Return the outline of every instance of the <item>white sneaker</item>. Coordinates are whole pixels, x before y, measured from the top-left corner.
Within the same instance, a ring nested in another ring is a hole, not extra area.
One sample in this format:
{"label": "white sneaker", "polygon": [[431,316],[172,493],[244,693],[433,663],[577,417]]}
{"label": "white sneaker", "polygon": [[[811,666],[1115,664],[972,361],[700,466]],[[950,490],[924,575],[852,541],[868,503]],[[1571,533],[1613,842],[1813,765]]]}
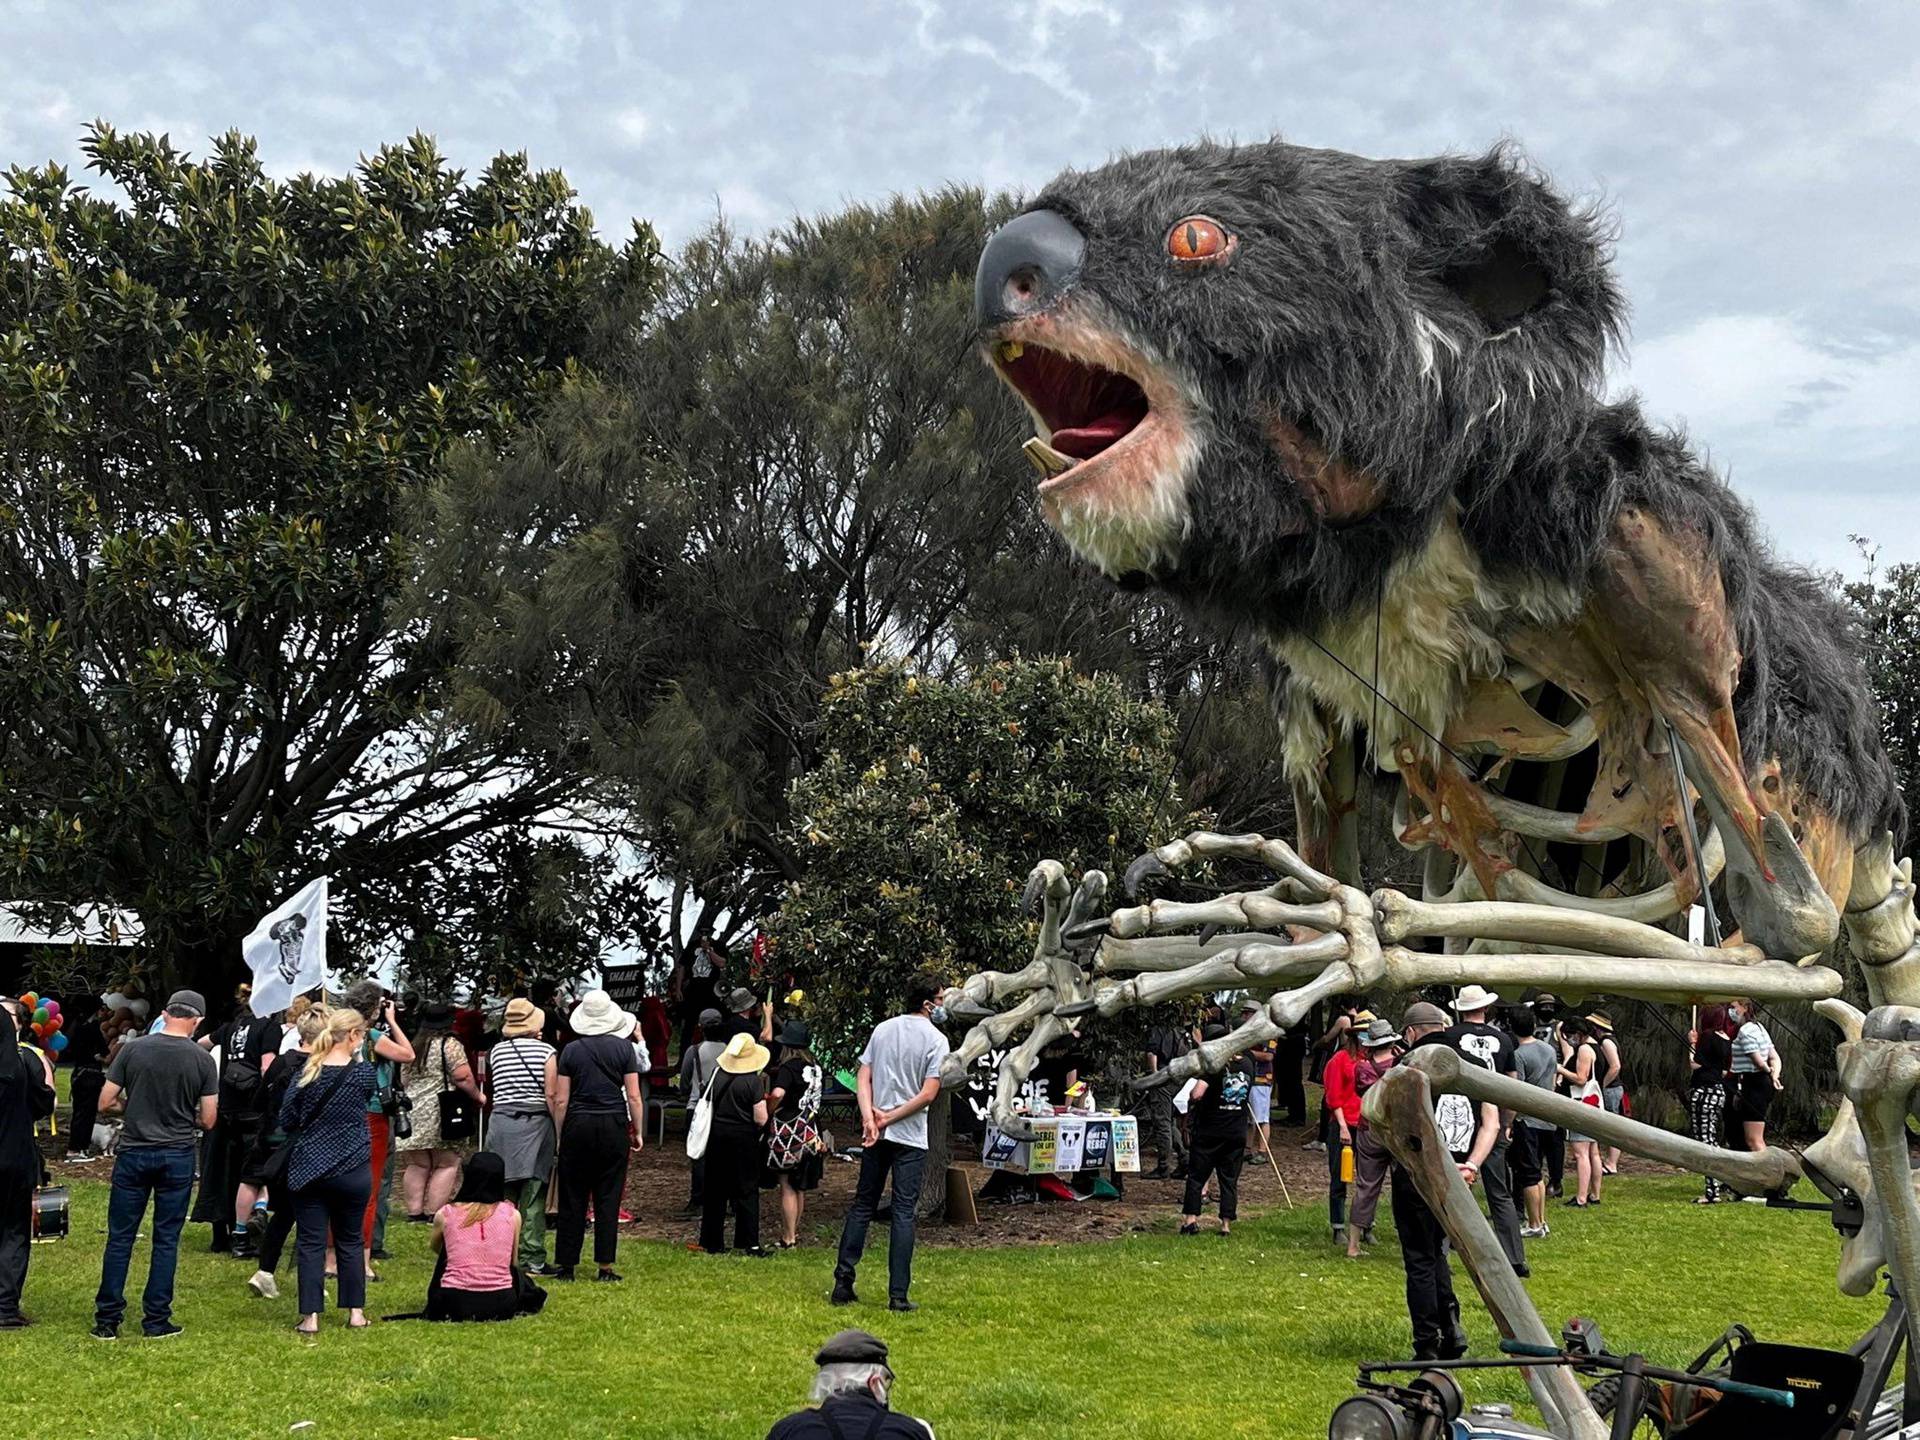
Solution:
{"label": "white sneaker", "polygon": [[1523,1226],[1520,1232],[1523,1238],[1530,1239],[1539,1239],[1547,1237],[1550,1233],[1550,1228],[1544,1224],[1537,1226]]}
{"label": "white sneaker", "polygon": [[248,1287],[256,1296],[270,1300],[280,1298],[276,1280],[272,1273],[258,1269],[248,1281]]}

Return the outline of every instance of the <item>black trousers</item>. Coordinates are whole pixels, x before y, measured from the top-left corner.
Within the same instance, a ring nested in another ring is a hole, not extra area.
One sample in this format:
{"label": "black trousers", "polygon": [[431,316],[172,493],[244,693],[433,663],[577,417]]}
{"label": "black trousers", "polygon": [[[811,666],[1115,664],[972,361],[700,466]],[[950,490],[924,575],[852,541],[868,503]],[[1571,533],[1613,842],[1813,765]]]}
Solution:
{"label": "black trousers", "polygon": [[758,1184],[761,1168],[761,1148],[758,1133],[714,1128],[706,1153],[700,1244],[708,1253],[724,1253],[727,1212],[731,1210],[734,1223],[734,1248],[745,1250],[756,1249],[760,1243],[760,1201]]}
{"label": "black trousers", "polygon": [[1406,1293],[1416,1359],[1451,1358],[1465,1351],[1465,1338],[1459,1323],[1459,1307],[1453,1291],[1444,1229],[1417,1190],[1409,1175],[1397,1164],[1391,1171],[1391,1207],[1401,1248],[1406,1278]]}
{"label": "black trousers", "polygon": [[330,1232],[334,1244],[337,1272],[337,1302],[339,1309],[364,1309],[366,1297],[364,1214],[373,1184],[370,1164],[310,1183],[293,1193],[293,1203],[298,1223],[297,1254],[299,1313],[318,1315],[325,1307],[325,1256]]}
{"label": "black trousers", "polygon": [[1330,1224],[1336,1231],[1344,1229],[1349,1186],[1342,1178],[1341,1171],[1342,1154],[1344,1147],[1340,1140],[1337,1124],[1330,1128],[1326,1143],[1329,1182],[1328,1199]]}
{"label": "black trousers", "polygon": [[1490,1222],[1507,1260],[1516,1267],[1526,1265],[1524,1243],[1520,1232],[1522,1221],[1508,1167],[1509,1141],[1498,1142],[1483,1164],[1480,1174],[1481,1188],[1485,1191]]}
{"label": "black trousers", "polygon": [[594,1258],[597,1265],[611,1267],[617,1255],[619,1210],[624,1191],[630,1159],[626,1115],[568,1113],[561,1137],[558,1161],[559,1203],[555,1264],[566,1269],[578,1264],[583,1249],[587,1208],[590,1199],[594,1210]]}
{"label": "black trousers", "polygon": [[293,1231],[295,1220],[295,1207],[290,1198],[275,1194],[272,1201],[267,1227],[259,1245],[256,1262],[257,1268],[270,1274],[276,1272],[287,1240]]}
{"label": "black trousers", "polygon": [[1287,1125],[1294,1127],[1304,1126],[1308,1114],[1304,1075],[1304,1051],[1298,1048],[1290,1052],[1283,1044],[1276,1056],[1272,1095],[1272,1113],[1275,1124],[1284,1110]]}
{"label": "black trousers", "polygon": [[71,1110],[66,1150],[71,1154],[91,1149],[93,1128],[98,1119],[98,1100],[105,1083],[104,1072],[97,1067],[87,1066],[74,1071],[70,1080]]}
{"label": "black trousers", "polygon": [[1565,1169],[1566,1132],[1562,1127],[1538,1132],[1540,1154],[1550,1191],[1558,1192],[1562,1189]]}
{"label": "black trousers", "polygon": [[0,1174],[0,1319],[19,1316],[30,1253],[34,1175],[25,1170]]}
{"label": "black trousers", "polygon": [[1231,1222],[1237,1219],[1238,1182],[1245,1155],[1246,1144],[1244,1132],[1233,1138],[1214,1139],[1196,1135],[1191,1143],[1182,1214],[1200,1215],[1206,1181],[1211,1176],[1217,1175],[1219,1182],[1219,1213],[1223,1221]]}

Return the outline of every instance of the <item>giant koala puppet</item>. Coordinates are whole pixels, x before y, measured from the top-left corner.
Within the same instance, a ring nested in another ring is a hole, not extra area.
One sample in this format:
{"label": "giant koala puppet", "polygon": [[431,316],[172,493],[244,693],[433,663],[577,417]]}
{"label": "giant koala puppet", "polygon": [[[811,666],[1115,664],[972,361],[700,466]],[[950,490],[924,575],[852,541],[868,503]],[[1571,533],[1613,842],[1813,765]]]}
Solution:
{"label": "giant koala puppet", "polygon": [[1603,363],[1623,324],[1603,216],[1570,205],[1507,147],[1476,158],[1379,160],[1276,143],[1164,149],[1061,175],[986,244],[976,276],[976,316],[986,357],[1032,413],[1042,512],[1078,555],[1120,584],[1154,586],[1263,646],[1283,671],[1287,756],[1308,857],[1325,866],[1342,816],[1327,757],[1364,731],[1375,763],[1406,781],[1402,838],[1451,850],[1468,893],[1497,898],[1524,855],[1502,787],[1516,762],[1565,754],[1565,730],[1521,697],[1551,693],[1581,711],[1593,758],[1561,820],[1566,842],[1624,841],[1680,904],[1696,894],[1669,734],[1725,843],[1726,888],[1747,940],[1780,957],[1819,953],[1833,939],[1858,848],[1904,826],[1901,801],[1842,611],[1814,578],[1769,558],[1748,510],[1677,434],[1649,423],[1635,400],[1603,398]]}

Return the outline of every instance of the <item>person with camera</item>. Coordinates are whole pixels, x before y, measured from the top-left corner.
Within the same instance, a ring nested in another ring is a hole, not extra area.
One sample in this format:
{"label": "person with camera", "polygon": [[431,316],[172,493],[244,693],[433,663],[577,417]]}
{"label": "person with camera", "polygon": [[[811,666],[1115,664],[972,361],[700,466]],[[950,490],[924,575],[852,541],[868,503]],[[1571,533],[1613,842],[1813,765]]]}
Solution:
{"label": "person with camera", "polygon": [[365,1270],[369,1278],[378,1279],[373,1269],[372,1242],[375,1231],[380,1179],[387,1166],[392,1140],[412,1134],[406,1091],[397,1084],[398,1068],[415,1060],[415,1051],[401,1027],[399,1009],[377,981],[363,980],[348,988],[341,1003],[359,1012],[367,1023],[364,1058],[373,1066],[374,1086],[365,1108],[369,1140],[371,1180],[361,1234],[366,1241]]}

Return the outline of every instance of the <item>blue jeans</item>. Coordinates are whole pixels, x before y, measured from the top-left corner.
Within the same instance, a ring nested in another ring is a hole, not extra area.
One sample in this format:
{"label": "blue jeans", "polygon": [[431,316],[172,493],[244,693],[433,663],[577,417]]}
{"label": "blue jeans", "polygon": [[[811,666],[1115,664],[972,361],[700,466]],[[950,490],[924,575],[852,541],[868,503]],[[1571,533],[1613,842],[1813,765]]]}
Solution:
{"label": "blue jeans", "polygon": [[190,1145],[120,1150],[113,1172],[101,1282],[96,1298],[96,1321],[118,1327],[126,1310],[124,1290],[135,1240],[151,1194],[154,1212],[151,1260],[143,1298],[143,1328],[150,1331],[169,1322],[180,1236],[187,1217],[196,1170],[195,1148]]}
{"label": "blue jeans", "polygon": [[835,1271],[836,1284],[851,1287],[865,1246],[869,1227],[891,1173],[892,1192],[889,1267],[889,1301],[904,1301],[908,1296],[915,1239],[915,1216],[926,1154],[925,1150],[882,1139],[863,1151],[855,1198],[844,1222]]}

